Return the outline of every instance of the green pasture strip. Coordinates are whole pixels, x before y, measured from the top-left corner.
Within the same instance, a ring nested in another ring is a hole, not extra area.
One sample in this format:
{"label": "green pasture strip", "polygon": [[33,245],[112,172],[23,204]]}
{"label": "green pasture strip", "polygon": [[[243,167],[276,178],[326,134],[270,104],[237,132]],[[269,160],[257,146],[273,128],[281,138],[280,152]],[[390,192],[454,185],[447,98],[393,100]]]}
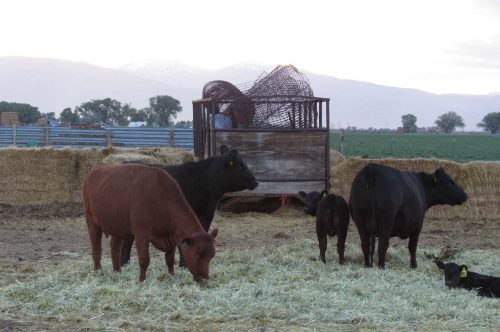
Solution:
{"label": "green pasture strip", "polygon": [[[399,158],[433,158],[460,161],[474,161],[478,160],[500,161],[500,135],[482,134],[409,134],[387,133],[344,133],[344,155],[347,157],[357,156],[367,158],[384,158],[388,157]],[[331,133],[330,140],[332,149],[339,150],[339,133]]]}
{"label": "green pasture strip", "polygon": [[[362,266],[362,254],[357,246],[347,245],[345,266],[338,265],[334,246],[329,247],[326,266],[317,260],[318,250],[316,241],[301,240],[289,245],[218,253],[211,265],[211,281],[205,287],[194,283],[188,271],[177,269],[175,276],[167,275],[162,255],[155,253],[144,284],[138,282],[138,266],[135,260],[120,273],[112,273],[108,254],[106,252],[102,271],[92,272],[90,257],[69,257],[67,261],[55,265],[49,261],[12,269],[4,269],[0,271],[3,282],[0,286],[0,320],[14,320],[22,324],[49,322],[54,326],[108,330],[184,330],[259,331],[264,328],[272,330],[357,330],[361,329],[408,330],[420,329],[435,330],[495,330],[500,328],[500,301],[496,299],[482,298],[469,291],[445,288],[441,271],[423,255],[425,249],[419,248],[419,268],[410,270],[408,251],[403,247],[389,249],[386,270],[366,269]],[[468,264],[471,270],[488,274],[500,275],[499,250],[475,250],[460,253],[454,261]]]}

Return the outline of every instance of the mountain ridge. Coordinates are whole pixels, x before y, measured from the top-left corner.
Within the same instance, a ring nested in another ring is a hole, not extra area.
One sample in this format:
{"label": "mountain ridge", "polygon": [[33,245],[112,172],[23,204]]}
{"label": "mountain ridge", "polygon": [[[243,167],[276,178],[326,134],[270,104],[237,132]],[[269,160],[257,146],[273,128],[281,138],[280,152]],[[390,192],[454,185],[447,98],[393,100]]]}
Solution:
{"label": "mountain ridge", "polygon": [[[150,97],[161,94],[167,94],[179,100],[183,109],[176,120],[192,120],[191,100],[200,98],[203,85],[210,80],[222,79],[237,84],[254,81],[264,72],[268,73],[275,68],[248,64],[233,65],[216,70],[208,70],[178,63],[168,65],[146,61],[142,66],[130,64],[115,68],[105,68],[94,65],[57,59],[20,57],[0,57],[0,100],[27,103],[38,107],[41,112],[54,112],[58,114],[66,107],[72,108],[90,100],[110,97],[124,103],[128,103],[137,108],[147,107]],[[337,78],[332,76],[303,71],[310,83],[315,95],[330,98],[331,120],[334,127],[351,125],[360,128],[395,128],[401,125],[401,116],[410,113],[417,117],[417,126],[422,127],[433,126],[438,116],[452,110],[463,117],[467,130],[479,130],[476,126],[488,112],[500,112],[500,93],[493,92],[487,95],[435,94],[418,89],[394,87],[367,82]]]}

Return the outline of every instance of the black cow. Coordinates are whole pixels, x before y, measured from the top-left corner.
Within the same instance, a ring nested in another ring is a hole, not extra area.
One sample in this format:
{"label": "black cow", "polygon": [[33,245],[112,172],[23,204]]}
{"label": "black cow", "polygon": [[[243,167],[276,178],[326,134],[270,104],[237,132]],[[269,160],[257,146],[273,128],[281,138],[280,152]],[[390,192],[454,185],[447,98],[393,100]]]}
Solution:
{"label": "black cow", "polygon": [[462,265],[460,266],[454,263],[446,263],[446,264],[439,260],[434,260],[437,266],[444,271],[445,285],[451,288],[464,288],[468,290],[476,290],[479,295],[489,297],[500,297],[500,278],[498,277],[488,276],[469,271],[467,265]]}
{"label": "black cow", "polygon": [[349,211],[347,203],[343,197],[332,194],[328,194],[327,191],[320,192],[314,191],[307,194],[300,190],[299,195],[304,198],[306,203],[304,210],[307,213],[316,217],[316,232],[319,244],[321,262],[326,263],[325,254],[327,247],[327,234],[331,237],[337,235],[337,250],[339,257],[339,263],[343,264],[345,260],[344,257],[345,244],[349,221]]}
{"label": "black cow", "polygon": [[[208,231],[212,222],[218,202],[225,193],[239,191],[247,189],[252,190],[256,188],[259,184],[256,179],[239,154],[235,149],[229,150],[227,146],[221,145],[221,155],[196,162],[190,162],[178,165],[150,164],[145,164],[147,165],[160,168],[169,173],[178,183],[187,201],[197,216],[203,228]],[[121,257],[120,261],[122,266],[130,261],[130,255],[133,241],[124,241],[121,252]],[[184,266],[183,261],[181,256],[180,266]]]}
{"label": "black cow", "polygon": [[378,237],[378,264],[380,268],[385,268],[385,256],[389,243],[389,238],[397,236],[403,239],[409,238],[408,248],[411,256],[411,268],[417,268],[416,253],[418,238],[422,228],[424,215],[427,209],[438,204],[458,205],[464,203],[467,199],[467,195],[463,189],[456,184],[443,168],[438,168],[434,173],[414,172],[405,172],[386,166],[370,163],[361,170],[355,177],[352,184],[349,206],[350,212],[359,234],[366,267],[372,267],[375,238]]}

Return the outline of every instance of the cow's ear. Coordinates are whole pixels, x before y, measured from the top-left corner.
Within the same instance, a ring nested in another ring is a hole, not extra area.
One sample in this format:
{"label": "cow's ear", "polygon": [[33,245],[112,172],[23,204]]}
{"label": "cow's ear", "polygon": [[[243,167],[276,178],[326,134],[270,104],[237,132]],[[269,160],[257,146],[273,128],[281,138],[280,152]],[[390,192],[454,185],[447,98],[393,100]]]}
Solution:
{"label": "cow's ear", "polygon": [[225,145],[221,145],[220,151],[221,155],[225,155],[224,154],[229,152],[229,148]]}
{"label": "cow's ear", "polygon": [[223,159],[226,166],[231,167],[234,165],[234,161],[233,157],[229,154],[225,154],[227,155],[224,155]]}
{"label": "cow's ear", "polygon": [[437,260],[434,261],[435,263],[439,268],[444,270],[444,266],[445,268],[443,261],[435,259]]}
{"label": "cow's ear", "polygon": [[214,229],[213,229],[209,235],[214,239],[217,237],[218,233],[218,229],[216,228]]}
{"label": "cow's ear", "polygon": [[305,198],[307,195],[308,194],[303,191],[299,191],[299,193],[300,197]]}
{"label": "cow's ear", "polygon": [[468,267],[465,265],[461,265],[459,268],[460,278],[466,278],[468,274]]}
{"label": "cow's ear", "polygon": [[443,175],[445,172],[445,170],[441,167],[440,167],[436,169],[434,173],[434,178],[436,181],[440,179]]}

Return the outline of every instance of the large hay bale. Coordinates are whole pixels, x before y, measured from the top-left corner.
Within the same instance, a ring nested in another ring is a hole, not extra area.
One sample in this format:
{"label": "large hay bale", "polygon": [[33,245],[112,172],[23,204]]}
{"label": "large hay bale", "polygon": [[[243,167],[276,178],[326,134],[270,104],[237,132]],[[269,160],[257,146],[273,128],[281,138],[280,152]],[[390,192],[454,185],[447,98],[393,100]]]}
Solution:
{"label": "large hay bale", "polygon": [[0,201],[6,203],[17,205],[32,203],[43,203],[59,201],[70,202],[81,201],[81,183],[85,173],[96,163],[102,161],[104,151],[93,149],[88,150],[52,149],[19,149],[9,148],[0,150],[0,193]]}
{"label": "large hay bale", "polygon": [[0,202],[14,205],[37,204],[42,204],[54,202],[81,202],[81,192],[83,178],[93,165],[103,162],[119,162],[132,159],[120,159],[122,154],[131,158],[140,157],[147,161],[162,163],[180,163],[194,159],[193,154],[185,150],[173,149],[148,149],[144,148],[129,150],[105,149],[83,149],[79,150],[42,148],[29,149],[23,148],[2,148],[0,152]]}
{"label": "large hay bale", "polygon": [[345,161],[346,160],[344,155],[336,150],[330,149],[330,168],[331,168]]}
{"label": "large hay bale", "polygon": [[381,164],[405,171],[423,172],[432,172],[439,167],[443,167],[469,195],[469,199],[463,206],[440,206],[432,207],[425,216],[432,218],[461,218],[466,217],[482,219],[498,219],[500,195],[500,163],[496,162],[472,162],[463,164],[451,161],[434,159],[394,159],[390,158],[386,159],[371,159],[351,158],[331,168],[331,184],[333,192],[341,195],[348,201],[352,182],[357,173],[370,162]]}

